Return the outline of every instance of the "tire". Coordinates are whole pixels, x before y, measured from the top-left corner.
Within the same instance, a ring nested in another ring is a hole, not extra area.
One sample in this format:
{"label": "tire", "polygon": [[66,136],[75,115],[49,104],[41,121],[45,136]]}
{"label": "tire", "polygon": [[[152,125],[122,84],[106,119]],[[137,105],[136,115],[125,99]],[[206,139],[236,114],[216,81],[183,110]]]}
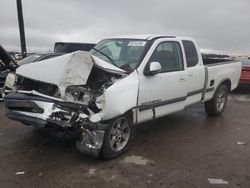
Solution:
{"label": "tire", "polygon": [[220,116],[224,111],[227,104],[228,96],[229,89],[228,88],[225,84],[221,84],[214,95],[214,97],[209,101],[205,102],[205,109],[206,113],[210,116]]}
{"label": "tire", "polygon": [[105,133],[102,147],[99,158],[104,159],[112,159],[117,157],[123,154],[128,151],[132,138],[135,132],[134,126],[132,124],[132,119],[131,117],[127,115],[117,117],[109,122],[110,124],[105,131]]}

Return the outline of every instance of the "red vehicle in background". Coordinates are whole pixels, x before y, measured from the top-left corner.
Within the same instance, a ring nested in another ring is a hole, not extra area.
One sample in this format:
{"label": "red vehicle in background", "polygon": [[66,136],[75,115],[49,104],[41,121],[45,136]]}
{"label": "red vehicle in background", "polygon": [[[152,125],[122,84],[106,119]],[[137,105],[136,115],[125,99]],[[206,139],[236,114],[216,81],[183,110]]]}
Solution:
{"label": "red vehicle in background", "polygon": [[250,86],[250,59],[246,60],[241,60],[242,64],[242,70],[240,80],[240,84],[245,85],[246,85],[246,84]]}

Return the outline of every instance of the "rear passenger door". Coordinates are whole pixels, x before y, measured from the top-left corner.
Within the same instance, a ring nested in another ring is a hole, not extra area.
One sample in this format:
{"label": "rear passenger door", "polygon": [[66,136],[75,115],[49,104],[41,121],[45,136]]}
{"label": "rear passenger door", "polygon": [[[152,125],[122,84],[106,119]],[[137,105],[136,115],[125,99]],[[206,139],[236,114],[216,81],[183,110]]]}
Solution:
{"label": "rear passenger door", "polygon": [[186,98],[185,106],[187,106],[195,103],[200,101],[201,99],[205,81],[205,70],[201,57],[199,57],[196,46],[193,41],[189,40],[184,40],[182,41],[185,53],[187,68],[187,100]]}

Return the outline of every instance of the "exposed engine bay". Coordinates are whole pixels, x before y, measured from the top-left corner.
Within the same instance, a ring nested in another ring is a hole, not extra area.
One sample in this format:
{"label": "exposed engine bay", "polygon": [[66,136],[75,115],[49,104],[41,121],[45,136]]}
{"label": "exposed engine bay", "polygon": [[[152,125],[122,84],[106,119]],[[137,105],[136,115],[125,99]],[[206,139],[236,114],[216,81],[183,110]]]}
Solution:
{"label": "exposed engine bay", "polygon": [[101,96],[104,92],[104,90],[114,83],[117,79],[121,78],[121,76],[119,75],[113,75],[102,70],[100,68],[94,67],[91,72],[88,80],[85,86],[70,86],[66,88],[66,99],[70,101],[79,102],[82,104],[86,105],[90,105],[94,102],[95,102],[97,97]]}
{"label": "exposed engine bay", "polygon": [[[65,91],[65,96],[63,99],[67,102],[73,102],[78,103],[84,105],[90,105],[95,102],[96,98],[102,95],[105,89],[112,85],[116,80],[121,78],[122,76],[106,72],[103,70],[97,67],[93,67],[93,68],[90,74],[87,82],[86,85],[76,85],[68,86]],[[34,80],[18,75],[16,75],[16,82],[14,88],[14,90],[19,91],[35,91],[39,93],[60,99],[61,97],[60,91],[57,85]]]}

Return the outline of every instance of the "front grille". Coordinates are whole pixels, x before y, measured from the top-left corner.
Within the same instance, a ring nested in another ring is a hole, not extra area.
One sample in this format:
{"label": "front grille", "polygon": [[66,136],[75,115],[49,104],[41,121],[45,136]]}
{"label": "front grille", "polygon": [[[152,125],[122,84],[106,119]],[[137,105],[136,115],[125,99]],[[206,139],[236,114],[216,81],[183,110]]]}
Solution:
{"label": "front grille", "polygon": [[33,90],[38,92],[42,94],[50,96],[55,97],[57,92],[58,92],[58,87],[56,85],[43,82],[39,81],[37,81],[30,79],[19,76],[18,77],[17,81],[16,86],[18,90],[31,91]]}
{"label": "front grille", "polygon": [[45,111],[43,109],[39,108],[24,107],[9,107],[8,110],[15,111],[29,112],[36,113],[42,113]]}

